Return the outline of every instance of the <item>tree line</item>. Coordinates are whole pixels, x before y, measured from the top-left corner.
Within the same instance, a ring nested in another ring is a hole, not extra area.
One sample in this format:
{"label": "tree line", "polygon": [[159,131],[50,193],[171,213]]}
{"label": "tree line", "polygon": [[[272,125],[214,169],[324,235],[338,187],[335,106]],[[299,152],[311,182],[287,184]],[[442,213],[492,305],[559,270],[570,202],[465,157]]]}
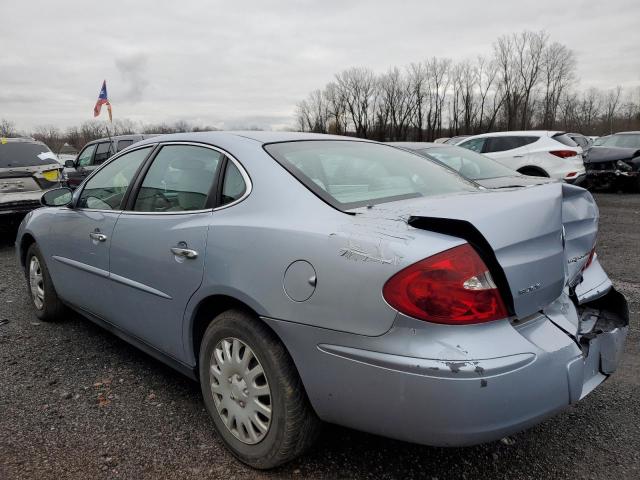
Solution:
{"label": "tree line", "polygon": [[172,123],[140,124],[128,119],[117,119],[107,125],[105,121],[95,120],[87,121],[78,126],[73,126],[66,129],[61,129],[52,125],[37,126],[32,131],[24,132],[17,129],[14,123],[6,119],[0,119],[0,137],[30,137],[43,142],[55,153],[59,153],[66,143],[79,151],[87,143],[94,140],[111,136],[136,133],[155,134],[163,134],[185,132],[212,131],[217,129],[215,127],[203,125],[194,125],[182,120]]}
{"label": "tree line", "polygon": [[353,67],[339,73],[322,89],[315,90],[296,106],[297,130],[310,132],[344,134],[385,141],[431,141],[439,137],[482,133],[491,131],[536,129],[574,131],[589,135],[601,135],[623,130],[640,129],[640,88],[625,93],[620,86],[605,91],[593,88],[582,90],[577,89],[575,54],[565,45],[551,40],[546,32],[524,32],[503,36],[494,41],[492,54],[458,62],[435,57],[400,68],[395,66],[380,75],[365,67]]}

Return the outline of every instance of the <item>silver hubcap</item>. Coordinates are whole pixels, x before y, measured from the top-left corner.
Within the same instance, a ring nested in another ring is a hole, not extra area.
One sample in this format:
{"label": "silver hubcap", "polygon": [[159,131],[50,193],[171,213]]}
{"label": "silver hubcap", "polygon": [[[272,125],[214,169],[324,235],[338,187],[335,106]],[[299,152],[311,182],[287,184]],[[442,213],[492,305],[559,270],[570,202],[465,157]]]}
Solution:
{"label": "silver hubcap", "polygon": [[41,311],[44,306],[44,301],[45,297],[43,276],[41,266],[37,257],[32,256],[29,265],[29,280],[30,288],[34,304],[37,309]]}
{"label": "silver hubcap", "polygon": [[237,439],[246,444],[255,444],[261,441],[266,435],[270,427],[272,411],[272,405],[269,385],[261,363],[248,345],[236,338],[225,338],[217,343],[211,358],[209,378],[215,406],[220,417],[227,428]]}

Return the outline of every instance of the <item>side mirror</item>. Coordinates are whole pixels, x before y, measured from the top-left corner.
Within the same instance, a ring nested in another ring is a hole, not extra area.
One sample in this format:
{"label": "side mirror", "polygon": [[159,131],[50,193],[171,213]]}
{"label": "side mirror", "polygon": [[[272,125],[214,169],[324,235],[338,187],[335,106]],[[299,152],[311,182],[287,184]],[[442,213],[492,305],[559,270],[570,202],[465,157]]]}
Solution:
{"label": "side mirror", "polygon": [[66,162],[65,160],[64,167],[67,168],[75,168],[75,162],[72,160],[67,160]]}
{"label": "side mirror", "polygon": [[42,205],[50,207],[55,207],[66,206],[70,204],[72,200],[72,190],[68,188],[64,187],[47,191],[41,198]]}

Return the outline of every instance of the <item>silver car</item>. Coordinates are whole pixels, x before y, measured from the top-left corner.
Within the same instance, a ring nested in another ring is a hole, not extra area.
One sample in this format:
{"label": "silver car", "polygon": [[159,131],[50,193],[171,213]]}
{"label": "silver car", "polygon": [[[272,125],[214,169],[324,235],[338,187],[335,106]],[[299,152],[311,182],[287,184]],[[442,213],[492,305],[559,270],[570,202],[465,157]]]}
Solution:
{"label": "silver car", "polygon": [[15,252],[25,271],[37,317],[46,320],[59,319],[68,306],[199,382],[216,430],[234,455],[255,468],[271,468],[296,457],[312,443],[323,421],[407,441],[432,445],[455,446],[491,441],[531,426],[582,399],[617,369],[628,328],[627,300],[613,288],[595,253],[598,210],[590,193],[576,186],[554,183],[499,190],[482,189],[447,168],[392,146],[338,136],[266,132],[211,132],[168,135],[145,140],[114,156],[85,180],[75,192],[62,188],[43,195],[45,207],[30,213],[19,228]]}

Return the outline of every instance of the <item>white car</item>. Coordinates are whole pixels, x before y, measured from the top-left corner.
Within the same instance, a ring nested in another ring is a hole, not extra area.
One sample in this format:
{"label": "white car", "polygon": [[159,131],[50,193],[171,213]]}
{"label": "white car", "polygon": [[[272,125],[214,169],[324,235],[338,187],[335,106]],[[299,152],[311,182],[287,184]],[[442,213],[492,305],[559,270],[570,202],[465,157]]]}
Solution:
{"label": "white car", "polygon": [[567,135],[563,132],[555,131],[511,131],[509,132],[495,132],[472,136],[456,144],[461,147],[484,154],[504,165],[525,175],[540,176],[561,179],[570,183],[579,183],[585,178],[585,168],[583,162],[583,150]]}

